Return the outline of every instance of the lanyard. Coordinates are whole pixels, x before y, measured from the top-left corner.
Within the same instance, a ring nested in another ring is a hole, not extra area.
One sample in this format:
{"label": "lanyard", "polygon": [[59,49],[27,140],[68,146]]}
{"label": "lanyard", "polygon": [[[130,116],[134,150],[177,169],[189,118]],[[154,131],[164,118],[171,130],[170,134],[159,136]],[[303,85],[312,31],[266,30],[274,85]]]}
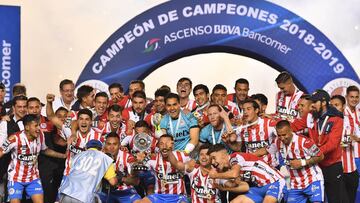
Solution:
{"label": "lanyard", "polygon": [[[37,150],[37,144],[33,144],[33,147],[31,147],[31,146],[28,139],[27,139],[26,135],[24,135],[22,136],[27,146],[28,147],[33,158],[35,158],[35,153],[38,153],[36,152]],[[36,140],[35,141],[36,143]]]}
{"label": "lanyard", "polygon": [[241,133],[243,129],[247,128],[254,125],[258,124],[259,120],[259,117],[257,120],[251,123],[245,125],[241,125],[239,128],[239,131],[237,131]]}
{"label": "lanyard", "polygon": [[202,174],[202,172],[200,166],[199,168],[199,176],[202,186],[204,187],[204,191],[206,191],[203,193],[209,192],[208,189],[208,178],[209,178],[208,174],[205,178]]}
{"label": "lanyard", "polygon": [[210,102],[209,101],[204,104],[205,105],[199,106],[198,109],[197,107],[195,111],[200,111],[204,109],[205,108],[210,105]]}
{"label": "lanyard", "polygon": [[[163,178],[162,182],[163,184],[167,184],[166,181],[167,181],[166,170],[164,163],[164,161],[162,157],[161,153],[159,153],[159,161],[162,168],[162,172]],[[172,153],[171,151],[170,153]]]}
{"label": "lanyard", "polygon": [[224,133],[225,129],[225,125],[224,123],[220,132],[220,135],[217,142],[215,140],[215,131],[213,126],[212,129],[212,135],[213,145],[216,145],[214,144],[220,143],[222,134]]}
{"label": "lanyard", "polygon": [[182,118],[182,115],[180,111],[179,115],[176,125],[175,131],[174,132],[172,121],[173,121],[171,117],[169,115],[170,121],[170,127],[171,135],[174,136],[175,136],[175,134],[178,130],[180,123],[180,122]]}
{"label": "lanyard", "polygon": [[319,122],[318,124],[318,131],[319,135],[318,133],[319,136],[322,134],[326,124],[329,118],[329,116],[326,116],[320,129]]}

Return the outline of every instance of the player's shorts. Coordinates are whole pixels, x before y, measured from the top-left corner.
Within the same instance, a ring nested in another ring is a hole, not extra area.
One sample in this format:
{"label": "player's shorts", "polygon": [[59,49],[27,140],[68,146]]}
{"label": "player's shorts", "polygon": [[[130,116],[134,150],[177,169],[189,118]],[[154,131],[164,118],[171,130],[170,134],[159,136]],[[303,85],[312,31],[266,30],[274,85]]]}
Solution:
{"label": "player's shorts", "polygon": [[134,188],[130,188],[132,189],[121,190],[123,191],[118,190],[114,191],[111,191],[109,195],[105,194],[107,193],[102,192],[98,194],[101,200],[101,202],[105,203],[109,202],[126,203],[132,203],[137,200],[141,199],[140,195],[138,194]]}
{"label": "player's shorts", "polygon": [[250,187],[249,191],[245,195],[256,203],[262,203],[263,200],[265,196],[271,196],[275,197],[278,201],[279,203],[281,199],[282,199],[284,194],[286,191],[285,181],[286,180],[282,179],[270,184],[260,187]]}
{"label": "player's shorts", "polygon": [[43,194],[43,191],[40,179],[35,179],[34,181],[22,183],[23,182],[17,182],[9,181],[7,186],[8,190],[8,198],[9,200],[14,199],[22,199],[22,195],[25,188],[26,196],[28,198],[29,198],[34,195],[39,194]]}
{"label": "player's shorts", "polygon": [[304,189],[292,189],[288,191],[288,195],[287,202],[290,203],[306,203],[308,199],[311,202],[323,202],[324,200],[324,185],[323,181],[316,181],[314,182]]}
{"label": "player's shorts", "polygon": [[169,194],[152,194],[147,196],[147,198],[153,203],[165,203],[163,202],[170,203],[188,203],[187,198],[185,195]]}

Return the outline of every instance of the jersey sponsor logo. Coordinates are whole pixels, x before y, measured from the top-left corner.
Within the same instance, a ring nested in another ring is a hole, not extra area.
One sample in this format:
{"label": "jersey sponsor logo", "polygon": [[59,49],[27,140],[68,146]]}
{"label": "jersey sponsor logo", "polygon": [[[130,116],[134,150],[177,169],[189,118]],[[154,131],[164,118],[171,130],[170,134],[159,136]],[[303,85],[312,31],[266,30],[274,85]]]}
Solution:
{"label": "jersey sponsor logo", "polygon": [[317,147],[318,146],[314,144],[314,145],[311,146],[309,150],[310,157],[311,156],[316,156],[320,151],[321,150]]}
{"label": "jersey sponsor logo", "polygon": [[22,161],[29,162],[35,160],[37,157],[35,155],[29,154],[18,154],[17,157],[17,159]]}
{"label": "jersey sponsor logo", "polygon": [[291,109],[288,111],[289,110],[285,107],[281,106],[277,106],[277,109],[280,114],[285,114],[290,115],[294,117],[296,117],[298,115],[298,111],[295,109]]}
{"label": "jersey sponsor logo", "polygon": [[268,146],[269,146],[269,142],[267,141],[258,141],[256,142],[250,142],[246,144],[248,145],[246,145],[248,149],[248,150],[253,151],[258,150],[256,149],[262,148]]}
{"label": "jersey sponsor logo", "polygon": [[275,174],[271,171],[267,170],[269,169],[264,166],[256,162],[254,164],[255,169],[256,168],[258,168],[263,171],[270,175],[270,176],[275,177]]}
{"label": "jersey sponsor logo", "polygon": [[69,150],[74,153],[77,154],[82,153],[80,152],[84,151],[86,150],[83,148],[77,147],[71,144],[69,147]]}
{"label": "jersey sponsor logo", "polygon": [[171,184],[172,183],[177,184],[180,178],[181,179],[182,177],[180,173],[171,173],[165,174],[165,177],[163,173],[158,173],[157,177],[161,180],[165,180],[166,182]]}
{"label": "jersey sponsor logo", "polygon": [[195,177],[191,185],[191,186],[199,196],[200,197],[206,197],[204,196],[209,194],[211,195],[215,195],[216,193],[214,189],[213,189],[211,184],[208,183],[207,187],[206,188],[202,185],[204,184],[202,182],[200,186],[198,186],[199,184],[199,178],[197,177]]}
{"label": "jersey sponsor logo", "polygon": [[243,181],[253,184],[257,185],[256,184],[256,178],[253,174],[252,176],[252,172],[250,171],[244,171],[241,175],[241,176],[243,180]]}
{"label": "jersey sponsor logo", "polygon": [[181,137],[188,136],[189,135],[189,131],[188,130],[184,130],[181,132],[175,133],[175,138],[178,142],[178,138],[183,138]]}

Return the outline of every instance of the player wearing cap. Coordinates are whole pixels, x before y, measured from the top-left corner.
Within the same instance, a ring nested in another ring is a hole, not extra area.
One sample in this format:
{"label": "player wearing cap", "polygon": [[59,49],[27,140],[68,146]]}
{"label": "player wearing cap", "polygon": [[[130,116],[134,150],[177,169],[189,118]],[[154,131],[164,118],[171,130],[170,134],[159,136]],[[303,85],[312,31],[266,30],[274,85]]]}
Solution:
{"label": "player wearing cap", "polygon": [[108,156],[100,151],[102,148],[102,143],[97,140],[89,140],[86,145],[87,151],[84,151],[75,156],[72,161],[72,166],[69,172],[68,178],[63,181],[59,189],[60,197],[60,203],[84,203],[93,202],[95,199],[95,194],[99,187],[98,187],[101,182],[102,178],[104,178],[113,186],[117,185],[120,180],[121,183],[121,178],[118,179],[115,172],[115,168],[113,163],[113,159]]}
{"label": "player wearing cap", "polygon": [[215,179],[235,179],[240,177],[242,181],[247,181],[250,186],[249,192],[246,193],[237,197],[232,201],[236,202],[260,202],[275,203],[281,201],[285,188],[285,181],[280,172],[270,166],[254,155],[247,153],[240,153],[236,152],[230,155],[227,152],[224,146],[220,144],[217,144],[210,147],[208,151],[214,168],[209,173],[209,177]]}
{"label": "player wearing cap", "polygon": [[303,92],[296,87],[293,81],[292,77],[289,73],[285,71],[286,72],[281,72],[275,80],[280,90],[277,94],[276,97],[276,111],[275,113],[279,116],[283,118],[288,118],[292,119],[298,117],[298,103],[300,98],[303,94]]}
{"label": "player wearing cap", "polygon": [[346,194],[344,181],[343,178],[343,169],[341,159],[342,150],[340,145],[343,129],[343,114],[329,105],[330,97],[328,93],[321,89],[317,89],[311,96],[311,100],[313,101],[311,114],[294,120],[291,126],[294,132],[296,132],[307,127],[309,130],[309,136],[320,149],[323,153],[325,157],[319,164],[323,173],[325,186],[325,190],[329,203],[348,202],[348,198]]}
{"label": "player wearing cap", "polygon": [[165,99],[166,107],[168,114],[164,116],[161,121],[160,126],[164,134],[168,134],[174,137],[175,142],[174,147],[175,150],[184,150],[188,153],[192,152],[198,144],[199,140],[199,129],[197,121],[195,117],[191,113],[185,114],[180,108],[180,99],[178,95],[173,93],[169,93]]}
{"label": "player wearing cap", "polygon": [[307,200],[311,202],[324,202],[324,181],[321,169],[317,164],[325,157],[320,150],[311,139],[293,133],[291,129],[290,124],[287,120],[281,120],[276,125],[276,130],[278,136],[272,145],[267,150],[271,152],[279,151],[285,161],[285,163],[290,174],[290,188],[286,202],[293,203],[302,202],[300,203],[305,203]]}
{"label": "player wearing cap", "polygon": [[20,202],[24,190],[26,191],[27,197],[30,197],[34,203],[39,203],[43,202],[43,191],[39,177],[38,164],[38,156],[42,150],[45,155],[57,158],[66,158],[65,154],[58,153],[46,147],[44,136],[40,129],[40,125],[38,116],[30,114],[24,116],[23,121],[24,127],[24,131],[20,131],[12,135],[10,135],[0,148],[0,157],[7,153],[11,152],[11,161],[8,170],[8,191],[10,202],[15,203]]}

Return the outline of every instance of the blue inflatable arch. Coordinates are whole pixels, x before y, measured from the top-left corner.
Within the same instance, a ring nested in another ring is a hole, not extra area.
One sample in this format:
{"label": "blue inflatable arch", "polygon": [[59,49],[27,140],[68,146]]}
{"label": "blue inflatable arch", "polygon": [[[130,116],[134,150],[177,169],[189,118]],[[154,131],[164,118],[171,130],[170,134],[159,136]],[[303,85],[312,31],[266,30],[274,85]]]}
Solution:
{"label": "blue inflatable arch", "polygon": [[152,8],[137,16],[120,28],[105,41],[88,62],[77,81],[77,85],[89,80],[101,81],[107,84],[118,82],[127,85],[133,79],[143,79],[160,66],[183,57],[203,53],[220,52],[231,53],[246,56],[263,62],[279,71],[289,71],[294,77],[295,83],[306,92],[311,92],[326,85],[339,78],[359,84],[359,78],[354,70],[344,56],[328,38],[312,25],[300,17],[288,10],[270,2],[264,1],[240,0],[234,1],[223,0],[219,1],[170,1]]}

